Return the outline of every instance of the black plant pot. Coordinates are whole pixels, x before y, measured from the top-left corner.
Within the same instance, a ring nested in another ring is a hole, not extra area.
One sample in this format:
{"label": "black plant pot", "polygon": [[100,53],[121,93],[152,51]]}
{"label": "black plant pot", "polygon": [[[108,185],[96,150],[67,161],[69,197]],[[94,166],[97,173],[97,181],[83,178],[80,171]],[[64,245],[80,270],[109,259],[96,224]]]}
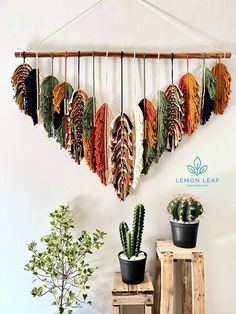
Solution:
{"label": "black plant pot", "polygon": [[180,222],[170,221],[172,233],[173,242],[176,246],[184,248],[192,248],[196,247],[199,222],[193,223],[184,223]]}
{"label": "black plant pot", "polygon": [[125,252],[120,252],[118,255],[119,260],[120,264],[122,279],[122,281],[128,284],[133,284],[133,285],[142,283],[144,280],[145,267],[146,263],[147,255],[144,251],[145,258],[138,260],[134,261],[128,260],[124,260],[119,256]]}

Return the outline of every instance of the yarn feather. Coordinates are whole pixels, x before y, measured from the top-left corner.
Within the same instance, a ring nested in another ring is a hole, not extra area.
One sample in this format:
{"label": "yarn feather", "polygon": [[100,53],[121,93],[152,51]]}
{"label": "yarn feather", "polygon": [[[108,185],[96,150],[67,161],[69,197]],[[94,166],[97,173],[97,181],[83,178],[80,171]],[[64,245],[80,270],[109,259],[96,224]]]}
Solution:
{"label": "yarn feather", "polygon": [[215,114],[223,114],[225,110],[228,105],[231,91],[231,76],[227,68],[223,63],[219,62],[213,67],[212,72],[216,80],[216,93],[214,99],[214,106],[213,110]]}
{"label": "yarn feather", "polygon": [[96,133],[95,131],[94,152],[96,168],[96,172],[100,178],[102,184],[107,185],[109,182],[109,166],[108,151],[110,147],[108,144],[109,138],[108,138],[110,131],[111,133],[110,127],[112,114],[107,104],[105,102],[98,110],[96,113],[95,120],[95,125]]}
{"label": "yarn feather", "polygon": [[158,91],[155,98],[154,99],[155,106],[157,109],[157,146],[155,160],[156,164],[159,160],[159,159],[165,150],[166,149],[167,137],[167,132],[168,106],[168,101],[166,95],[163,91]]}
{"label": "yarn feather", "polygon": [[133,140],[133,179],[132,186],[134,189],[137,187],[140,180],[141,175],[143,167],[143,152],[144,130],[144,120],[143,113],[140,107],[136,105],[134,105],[131,109],[130,115],[133,126],[132,138]]}
{"label": "yarn feather", "polygon": [[88,165],[90,170],[95,173],[96,166],[95,162],[94,150],[95,130],[94,120],[95,118],[95,105],[96,101],[95,97],[90,97],[85,104],[84,110],[83,113],[83,136],[84,156],[86,161]]}
{"label": "yarn feather", "polygon": [[86,93],[81,90],[77,90],[75,91],[74,91],[69,104],[68,107],[68,137],[67,148],[71,156],[75,161],[76,163],[80,164],[84,156],[83,139],[83,114],[85,102],[86,102],[88,97],[87,97]]}
{"label": "yarn feather", "polygon": [[25,80],[26,96],[27,101],[26,102],[26,109],[27,115],[29,115],[32,119],[35,126],[38,122],[37,107],[38,94],[37,96],[37,80],[38,70],[34,69],[32,69],[29,74],[26,78]]}
{"label": "yarn feather", "polygon": [[18,65],[14,72],[11,78],[12,85],[14,90],[14,95],[13,97],[18,106],[21,111],[24,110],[24,111],[27,115],[26,108],[27,101],[26,94],[26,90],[25,81],[32,69],[30,65],[26,63],[25,63]]}
{"label": "yarn feather", "polygon": [[147,174],[154,159],[156,155],[157,137],[157,124],[156,126],[157,113],[155,108],[150,100],[144,99],[140,101],[139,106],[143,113],[144,119],[144,130],[143,151],[143,166],[142,173]]}
{"label": "yarn feather", "polygon": [[184,100],[184,131],[187,135],[191,136],[196,130],[199,124],[200,120],[200,114],[201,112],[200,107],[199,86],[199,85],[194,76],[190,73],[185,73],[181,78],[179,82],[179,87],[183,94]]}
{"label": "yarn feather", "polygon": [[111,142],[112,155],[111,159],[112,163],[112,172],[113,176],[112,181],[114,187],[120,200],[124,201],[129,194],[129,191],[132,183],[133,177],[133,158],[132,135],[132,130],[133,126],[128,116],[124,113],[117,116],[112,123],[112,144]]}
{"label": "yarn feather", "polygon": [[55,136],[56,140],[60,145],[60,147],[66,147],[66,142],[65,140],[67,136],[67,129],[66,125],[67,121],[67,118],[65,118],[65,112],[64,103],[70,99],[73,92],[73,90],[72,86],[68,83],[63,82],[55,86],[53,90],[53,94],[54,116],[54,121],[53,121],[55,132]]}
{"label": "yarn feather", "polygon": [[53,118],[54,114],[53,99],[53,90],[58,83],[58,79],[53,76],[48,76],[42,81],[41,85],[40,102],[40,112],[43,122],[43,126],[48,135],[48,137],[52,137],[54,133],[53,129]]}
{"label": "yarn feather", "polygon": [[172,84],[168,86],[166,90],[166,94],[168,102],[168,108],[167,113],[168,111],[167,128],[167,141],[166,148],[168,151],[172,151],[176,149],[177,148],[179,143],[182,139],[183,132],[184,126],[184,112],[183,108],[184,100],[183,95],[181,91],[178,86]]}
{"label": "yarn feather", "polygon": [[206,67],[199,70],[196,76],[200,87],[200,91],[199,89],[201,100],[201,125],[204,125],[210,119],[214,106],[214,99],[216,91],[216,80],[213,75],[210,69]]}

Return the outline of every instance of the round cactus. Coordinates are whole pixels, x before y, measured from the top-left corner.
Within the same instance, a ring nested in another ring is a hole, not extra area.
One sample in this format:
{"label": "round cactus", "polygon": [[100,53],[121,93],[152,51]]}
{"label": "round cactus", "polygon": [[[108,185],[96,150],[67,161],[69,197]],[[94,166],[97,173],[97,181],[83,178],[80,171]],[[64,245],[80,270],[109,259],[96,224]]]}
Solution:
{"label": "round cactus", "polygon": [[177,197],[171,201],[168,205],[167,209],[169,214],[171,218],[172,219],[176,221],[189,223],[194,222],[195,222],[198,217],[203,214],[203,207],[201,203],[193,198],[193,197],[189,195],[184,195],[186,196],[181,196]]}

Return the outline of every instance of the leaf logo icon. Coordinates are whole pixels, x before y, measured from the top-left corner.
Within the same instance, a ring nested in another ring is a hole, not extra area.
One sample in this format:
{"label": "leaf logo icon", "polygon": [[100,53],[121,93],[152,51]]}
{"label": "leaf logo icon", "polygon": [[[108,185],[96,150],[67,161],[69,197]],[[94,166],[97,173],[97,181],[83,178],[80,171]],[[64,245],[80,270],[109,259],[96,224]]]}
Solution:
{"label": "leaf logo icon", "polygon": [[194,160],[193,165],[187,165],[187,169],[190,173],[195,175],[198,176],[204,173],[208,170],[208,166],[206,165],[202,165],[202,162],[199,156],[197,156]]}

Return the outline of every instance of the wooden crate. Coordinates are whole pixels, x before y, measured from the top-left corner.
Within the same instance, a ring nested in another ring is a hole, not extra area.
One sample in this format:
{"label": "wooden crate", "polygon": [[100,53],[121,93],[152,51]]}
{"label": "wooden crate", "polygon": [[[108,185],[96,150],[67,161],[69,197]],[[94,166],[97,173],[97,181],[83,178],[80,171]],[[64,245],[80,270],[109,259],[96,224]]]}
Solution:
{"label": "wooden crate", "polygon": [[204,263],[202,251],[197,248],[189,249],[176,247],[170,240],[158,240],[156,243],[157,247],[156,251],[157,255],[156,262],[156,276],[155,299],[155,314],[173,314],[174,292],[174,271],[173,269],[175,261],[180,260],[182,269],[182,314],[205,314],[205,303],[204,280]]}
{"label": "wooden crate", "polygon": [[144,279],[143,283],[136,285],[129,285],[123,282],[121,276],[121,272],[114,272],[112,278],[112,314],[120,314],[120,306],[125,305],[144,305],[145,310],[145,314],[153,314],[154,294],[154,289],[148,272],[145,273]]}

